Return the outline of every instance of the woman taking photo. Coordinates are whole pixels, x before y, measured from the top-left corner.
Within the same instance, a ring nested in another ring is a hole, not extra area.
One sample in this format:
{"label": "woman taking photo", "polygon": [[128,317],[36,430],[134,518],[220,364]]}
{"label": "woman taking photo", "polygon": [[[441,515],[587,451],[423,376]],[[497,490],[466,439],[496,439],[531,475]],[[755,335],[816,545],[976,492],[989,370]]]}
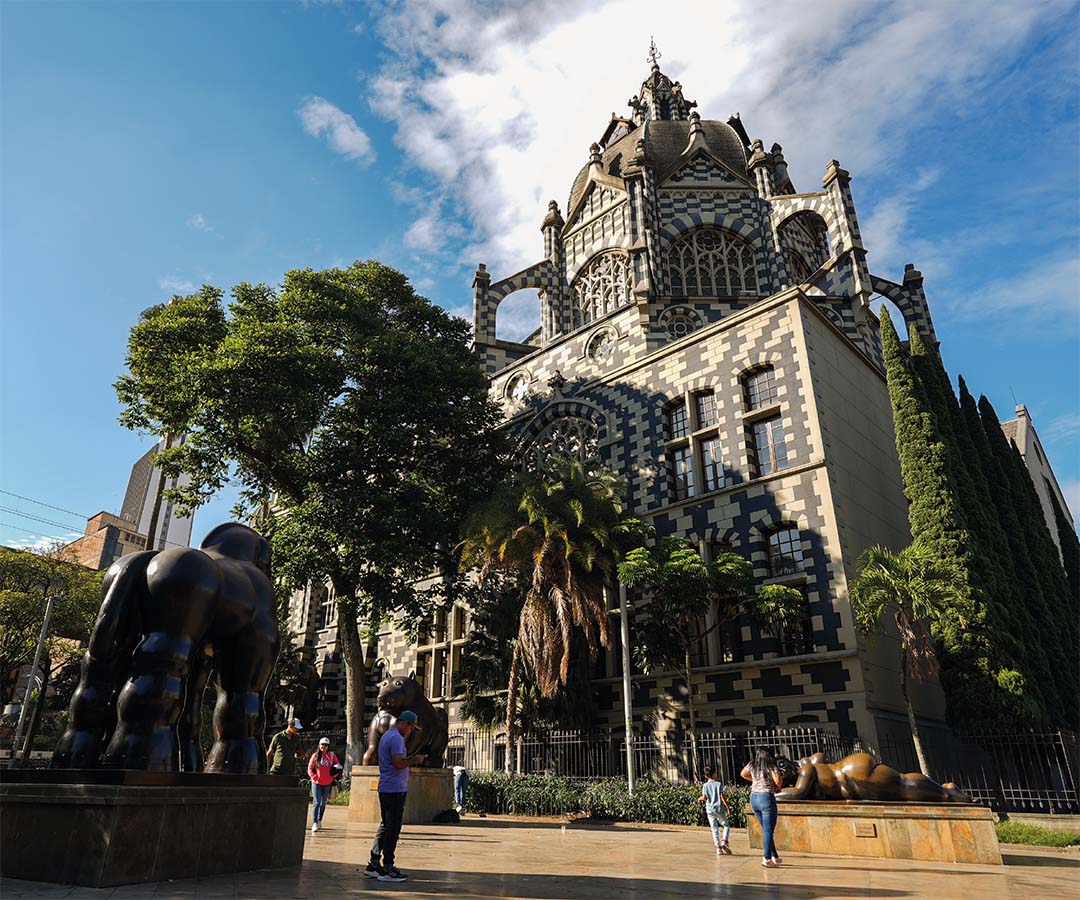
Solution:
{"label": "woman taking photo", "polygon": [[776,850],[773,836],[777,818],[777,808],[775,793],[782,787],[782,779],[776,760],[768,750],[758,749],[754,759],[743,768],[740,774],[746,780],[751,782],[750,805],[761,827],[763,836],[763,856],[762,867],[778,867],[783,863]]}

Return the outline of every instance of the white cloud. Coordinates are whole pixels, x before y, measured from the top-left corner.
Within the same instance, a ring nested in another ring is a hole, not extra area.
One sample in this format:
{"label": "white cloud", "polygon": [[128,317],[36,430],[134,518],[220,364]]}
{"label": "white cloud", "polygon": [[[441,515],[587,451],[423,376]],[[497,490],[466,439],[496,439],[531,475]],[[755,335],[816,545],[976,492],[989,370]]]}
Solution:
{"label": "white cloud", "polygon": [[61,545],[65,545],[83,535],[76,532],[70,532],[65,534],[52,536],[43,536],[35,539],[29,538],[19,538],[8,540],[4,546],[20,550],[24,550],[37,553],[50,551]]}
{"label": "white cloud", "polygon": [[[551,197],[564,204],[571,182],[613,112],[626,113],[625,101],[649,72],[644,56],[652,33],[663,53],[662,69],[682,84],[705,118],[724,120],[738,110],[751,136],[782,143],[797,190],[819,190],[827,159],[836,158],[853,173],[897,168],[916,121],[946,107],[963,114],[963,98],[985,86],[1039,21],[1068,9],[1066,4],[867,2],[863,0],[832,0],[828,3],[693,0],[679,6],[679,14],[659,18],[649,0],[613,0],[574,4],[518,0],[499,4],[466,0],[408,0],[383,7],[375,24],[392,55],[379,71],[360,75],[374,87],[372,108],[396,124],[396,141],[408,159],[470,224],[470,242],[459,261],[468,269],[483,260],[497,279],[535,261],[541,253],[539,226]],[[899,198],[872,223],[884,246],[873,258],[896,257],[911,205]],[[915,190],[926,190],[937,171],[930,167],[915,178]]]}
{"label": "white cloud", "polygon": [[1042,431],[1042,435],[1048,443],[1052,443],[1069,441],[1080,436],[1080,411],[1062,415],[1052,420]]}
{"label": "white cloud", "polygon": [[[914,180],[901,191],[877,203],[872,209],[870,214],[860,225],[865,245],[871,249],[873,271],[882,273],[895,269],[901,269],[904,263],[911,261],[913,248],[909,229],[911,214],[923,194],[939,180],[942,171],[937,167],[930,167],[917,172]],[[928,265],[925,254],[919,254],[919,265],[925,275]]]}
{"label": "white cloud", "polygon": [[323,98],[314,96],[306,99],[298,111],[305,132],[315,137],[325,137],[331,149],[348,159],[365,166],[373,162],[376,157],[370,138],[357,124],[354,118]]}
{"label": "white cloud", "polygon": [[174,275],[172,276],[164,276],[158,279],[159,287],[163,290],[168,291],[174,294],[189,294],[195,290],[195,285],[191,280],[185,279],[179,276]]}
{"label": "white cloud", "polygon": [[991,280],[958,296],[945,295],[945,302],[953,320],[977,320],[992,323],[996,318],[999,325],[1009,328],[1013,334],[1037,333],[1042,340],[1074,339],[1080,330],[1080,259],[1074,256],[1070,247],[1067,253],[1036,258],[1026,270]]}
{"label": "white cloud", "polygon": [[188,226],[198,231],[209,233],[215,232],[215,228],[208,222],[202,213],[194,213],[187,221]]}

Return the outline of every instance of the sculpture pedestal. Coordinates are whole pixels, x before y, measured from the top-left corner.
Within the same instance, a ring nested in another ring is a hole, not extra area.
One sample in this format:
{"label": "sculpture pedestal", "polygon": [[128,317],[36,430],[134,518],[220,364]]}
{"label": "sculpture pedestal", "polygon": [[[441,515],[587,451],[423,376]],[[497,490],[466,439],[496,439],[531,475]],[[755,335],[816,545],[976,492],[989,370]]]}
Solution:
{"label": "sculpture pedestal", "polygon": [[[779,814],[774,836],[778,851],[822,853],[834,855],[1002,865],[1002,861],[994,826],[994,816],[991,810],[976,805],[885,803],[845,801],[778,802]],[[761,828],[749,806],[746,810],[750,848],[761,850],[763,844]]]}
{"label": "sculpture pedestal", "polygon": [[233,873],[265,868],[298,866],[302,860],[307,821],[308,793],[291,777],[263,775],[247,776],[126,771],[17,770],[0,773],[0,873],[6,877],[101,887]]}
{"label": "sculpture pedestal", "polygon": [[[451,769],[440,769],[418,767],[410,769],[403,824],[430,824],[435,816],[453,807],[453,773]],[[378,794],[379,766],[354,766],[351,771],[350,801],[348,811],[348,821],[363,823],[378,823],[382,820]]]}

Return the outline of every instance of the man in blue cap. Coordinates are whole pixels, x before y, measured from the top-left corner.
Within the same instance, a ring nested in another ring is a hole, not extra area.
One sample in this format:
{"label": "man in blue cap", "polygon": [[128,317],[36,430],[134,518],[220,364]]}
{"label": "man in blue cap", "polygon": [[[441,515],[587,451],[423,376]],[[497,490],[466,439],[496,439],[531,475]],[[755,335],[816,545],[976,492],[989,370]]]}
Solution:
{"label": "man in blue cap", "polygon": [[365,876],[387,882],[402,882],[408,878],[394,866],[395,852],[401,830],[408,783],[409,767],[422,764],[426,758],[425,754],[407,755],[406,740],[412,732],[421,730],[416,713],[406,709],[398,717],[394,725],[383,734],[378,744],[378,758],[380,773],[378,789],[381,814],[381,821],[374,838],[369,863],[363,872]]}

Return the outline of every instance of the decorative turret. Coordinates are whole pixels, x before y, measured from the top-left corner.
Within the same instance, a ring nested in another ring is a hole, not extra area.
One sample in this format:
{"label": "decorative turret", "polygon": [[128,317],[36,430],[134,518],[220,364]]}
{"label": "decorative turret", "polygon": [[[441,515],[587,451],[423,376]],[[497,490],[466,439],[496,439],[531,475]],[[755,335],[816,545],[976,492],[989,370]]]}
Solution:
{"label": "decorative turret", "polygon": [[661,72],[658,61],[662,55],[655,45],[655,41],[651,41],[648,60],[651,64],[651,71],[649,76],[642,84],[637,96],[630,99],[627,104],[631,107],[633,122],[639,125],[646,121],[667,120],[686,121],[692,108],[697,106],[696,101],[689,101],[683,96],[682,87],[679,82],[672,82],[668,76]]}
{"label": "decorative turret", "polygon": [[775,192],[774,185],[774,164],[773,157],[764,151],[762,139],[755,139],[751,146],[751,154],[748,164],[748,168],[756,180],[760,195],[766,199],[772,197]]}
{"label": "decorative turret", "polygon": [[789,177],[787,164],[783,154],[782,148],[779,143],[774,143],[771,148],[771,155],[773,159],[774,171],[774,184],[777,190],[782,193],[794,193],[794,188]]}

